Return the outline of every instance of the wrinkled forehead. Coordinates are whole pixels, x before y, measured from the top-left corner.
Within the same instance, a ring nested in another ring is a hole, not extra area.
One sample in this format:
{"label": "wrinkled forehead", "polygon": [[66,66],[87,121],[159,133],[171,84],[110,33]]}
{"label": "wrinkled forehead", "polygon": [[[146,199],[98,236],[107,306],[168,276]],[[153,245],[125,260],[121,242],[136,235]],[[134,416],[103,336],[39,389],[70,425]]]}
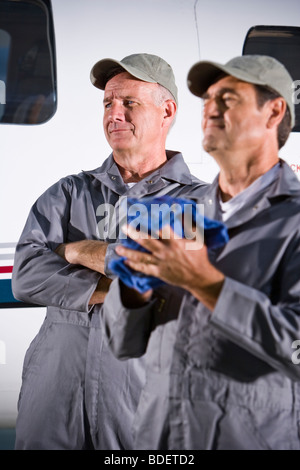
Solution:
{"label": "wrinkled forehead", "polygon": [[145,97],[151,95],[152,92],[158,89],[159,85],[156,83],[151,83],[143,81],[131,75],[126,71],[117,74],[110,79],[106,84],[104,92],[104,100],[109,96],[130,96]]}

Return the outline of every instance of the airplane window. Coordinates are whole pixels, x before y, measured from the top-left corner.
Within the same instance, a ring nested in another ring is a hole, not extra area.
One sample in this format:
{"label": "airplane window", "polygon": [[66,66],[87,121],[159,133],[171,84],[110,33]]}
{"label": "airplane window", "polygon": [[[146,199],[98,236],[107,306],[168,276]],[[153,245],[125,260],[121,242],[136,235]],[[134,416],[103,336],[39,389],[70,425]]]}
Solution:
{"label": "airplane window", "polygon": [[5,31],[0,28],[0,120],[1,120],[5,110],[6,98],[6,89],[7,69],[9,53],[11,40],[10,35]]}
{"label": "airplane window", "polygon": [[293,132],[300,132],[300,43],[300,27],[276,26],[253,26],[247,33],[243,48],[243,54],[258,54],[269,55],[276,58],[283,63],[291,75],[294,81],[294,88],[292,91],[295,105],[296,117],[296,124],[293,129]]}
{"label": "airplane window", "polygon": [[51,4],[51,0],[22,0],[17,2],[13,0],[0,0],[0,124],[41,124],[49,120],[55,113],[57,106],[55,47]]}

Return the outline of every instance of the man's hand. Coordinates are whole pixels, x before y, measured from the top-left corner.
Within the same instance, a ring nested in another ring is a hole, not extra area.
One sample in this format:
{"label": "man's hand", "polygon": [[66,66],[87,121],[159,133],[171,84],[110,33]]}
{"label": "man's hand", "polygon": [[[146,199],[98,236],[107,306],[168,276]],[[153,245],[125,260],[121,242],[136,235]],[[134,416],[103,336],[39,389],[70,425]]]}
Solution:
{"label": "man's hand", "polygon": [[182,287],[192,293],[195,297],[206,305],[212,311],[215,306],[224,282],[224,275],[213,266],[209,260],[206,246],[198,239],[194,240],[178,239],[170,227],[167,227],[166,232],[170,235],[167,239],[164,236],[165,229],[161,230],[159,239],[152,239],[141,233],[137,239],[138,232],[128,225],[124,230],[127,235],[132,238],[142,246],[151,252],[151,254],[129,249],[120,245],[115,249],[119,255],[128,258],[125,262],[129,267],[145,274],[157,277],[168,283]]}
{"label": "man's hand", "polygon": [[97,286],[95,290],[90,299],[89,304],[90,305],[100,304],[104,302],[105,297],[109,289],[110,283],[111,285],[112,280],[107,277],[103,275],[98,282]]}
{"label": "man's hand", "polygon": [[58,255],[65,259],[68,263],[81,265],[102,274],[97,286],[89,302],[89,305],[103,303],[106,295],[109,289],[110,283],[113,281],[104,275],[105,260],[105,256],[107,248],[107,243],[96,240],[84,240],[80,241],[60,244],[55,251]]}

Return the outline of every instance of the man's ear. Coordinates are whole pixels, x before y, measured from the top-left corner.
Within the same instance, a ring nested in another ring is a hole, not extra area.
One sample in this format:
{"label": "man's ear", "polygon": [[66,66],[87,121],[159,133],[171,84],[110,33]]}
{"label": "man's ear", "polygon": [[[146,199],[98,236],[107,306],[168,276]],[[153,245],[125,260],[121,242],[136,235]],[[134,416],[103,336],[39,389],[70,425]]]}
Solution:
{"label": "man's ear", "polygon": [[173,120],[175,116],[177,108],[177,106],[174,100],[168,99],[170,100],[166,100],[163,104],[164,108],[164,125],[168,125],[168,127]]}
{"label": "man's ear", "polygon": [[268,105],[269,109],[269,115],[267,125],[268,128],[271,128],[275,126],[278,126],[282,120],[285,114],[287,106],[286,102],[283,97],[279,97],[274,99],[267,102],[266,104]]}

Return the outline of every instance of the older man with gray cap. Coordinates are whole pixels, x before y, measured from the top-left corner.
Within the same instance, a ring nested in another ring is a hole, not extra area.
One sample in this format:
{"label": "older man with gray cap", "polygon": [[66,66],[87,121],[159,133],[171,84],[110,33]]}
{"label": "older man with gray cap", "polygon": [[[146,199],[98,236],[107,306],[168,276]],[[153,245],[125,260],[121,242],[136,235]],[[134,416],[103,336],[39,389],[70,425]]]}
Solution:
{"label": "older man with gray cap", "polygon": [[[128,266],[145,274],[155,276],[186,291],[173,334],[168,325],[169,318],[160,304],[149,302],[137,310],[128,307],[124,289],[118,310],[119,314],[112,325],[105,308],[113,293],[117,299],[117,281],[114,281],[104,304],[104,312],[112,350],[120,358],[141,353],[147,349],[148,364],[146,385],[138,408],[136,423],[136,448],[152,448],[157,444],[170,449],[252,449],[300,449],[299,431],[300,399],[299,390],[300,369],[298,365],[300,330],[300,183],[288,165],[278,155],[279,148],[284,144],[295,121],[292,93],[292,79],[284,66],[275,59],[267,56],[239,56],[224,65],[206,61],[197,62],[188,73],[188,85],[192,93],[203,98],[203,145],[220,166],[220,172],[199,202],[204,204],[206,216],[226,223],[230,241],[224,246],[208,252],[207,247],[196,240],[185,241],[174,238],[167,240],[140,239],[139,243],[151,252],[151,264],[142,252],[119,246],[116,251],[127,259]],[[129,342],[126,333],[134,322],[139,322],[144,344]],[[164,374],[158,379],[158,364],[164,364]],[[160,406],[164,412],[157,411],[153,420],[154,410]],[[132,236],[132,229],[128,226],[127,234]],[[188,242],[192,245],[190,250],[185,249]],[[161,433],[160,441],[156,436],[159,429]],[[159,415],[165,420],[158,424]],[[168,306],[167,297],[163,305]]]}
{"label": "older man with gray cap", "polygon": [[103,59],[96,63],[91,72],[92,84],[104,91],[104,109],[103,124],[106,137],[112,149],[111,155],[96,169],[65,177],[51,187],[37,200],[30,213],[16,250],[12,285],[15,297],[23,301],[47,306],[47,315],[41,329],[26,353],[16,428],[16,449],[133,449],[131,429],[133,418],[144,379],[144,360],[134,359],[121,364],[110,352],[101,325],[101,307],[111,281],[107,263],[113,254],[118,232],[118,206],[123,196],[140,197],[169,194],[175,196],[198,193],[208,186],[191,175],[180,152],[165,150],[166,138],[175,116],[177,105],[177,89],[172,69],[166,61],[155,55],[142,53],[129,56],[121,60]]}

